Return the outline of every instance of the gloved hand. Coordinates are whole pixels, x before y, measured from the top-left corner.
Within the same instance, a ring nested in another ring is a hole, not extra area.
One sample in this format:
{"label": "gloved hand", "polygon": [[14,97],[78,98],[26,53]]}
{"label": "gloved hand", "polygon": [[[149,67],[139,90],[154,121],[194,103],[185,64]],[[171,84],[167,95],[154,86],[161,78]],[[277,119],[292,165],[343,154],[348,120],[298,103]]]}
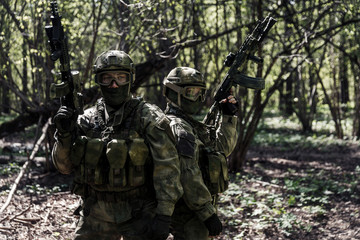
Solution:
{"label": "gloved hand", "polygon": [[226,99],[221,100],[219,103],[220,103],[220,107],[224,115],[231,115],[229,116],[235,115],[238,110],[238,103],[236,99],[233,95],[229,95]]}
{"label": "gloved hand", "polygon": [[222,231],[222,224],[220,220],[216,214],[211,215],[209,218],[204,221],[204,223],[207,228],[209,232],[209,236],[211,237],[219,235]]}
{"label": "gloved hand", "polygon": [[64,133],[71,132],[75,129],[76,121],[78,116],[76,112],[72,109],[68,107],[64,106],[61,106],[58,111],[53,118],[53,122],[55,125],[59,133]]}
{"label": "gloved hand", "polygon": [[160,215],[156,215],[154,219],[151,227],[152,229],[152,240],[166,240],[169,234],[169,229],[171,221],[171,216]]}

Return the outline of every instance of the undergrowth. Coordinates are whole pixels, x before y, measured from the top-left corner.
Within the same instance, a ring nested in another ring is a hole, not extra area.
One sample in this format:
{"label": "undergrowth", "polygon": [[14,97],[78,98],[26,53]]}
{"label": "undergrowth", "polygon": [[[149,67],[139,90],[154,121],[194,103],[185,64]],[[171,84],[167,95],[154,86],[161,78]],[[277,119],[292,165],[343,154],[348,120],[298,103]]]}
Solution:
{"label": "undergrowth", "polygon": [[344,119],[342,123],[345,135],[343,139],[338,139],[336,136],[334,124],[330,117],[324,114],[318,114],[316,119],[313,122],[312,132],[308,132],[306,133],[302,132],[301,125],[295,114],[289,117],[283,117],[278,111],[272,110],[265,113],[259,124],[252,143],[253,146],[274,147],[284,151],[289,150],[289,151],[301,149],[315,149],[319,151],[326,151],[331,148],[336,147],[344,147],[352,144],[359,145],[359,139],[351,136],[351,131],[352,119]]}
{"label": "undergrowth", "polygon": [[[359,182],[360,174],[360,165],[358,165],[354,175],[350,176],[343,182],[331,179],[325,172],[308,170],[302,177],[296,177],[292,176],[292,170],[288,169],[289,176],[282,179],[274,178],[264,180],[259,176],[244,172],[231,176],[231,182],[227,191],[220,197],[220,206],[219,211],[225,220],[225,224],[230,227],[223,235],[233,235],[233,239],[247,239],[248,234],[259,236],[259,239],[266,239],[272,234],[276,233],[290,239],[299,239],[299,236],[304,236],[309,233],[320,224],[321,220],[326,217],[331,209],[330,203],[334,197],[346,201],[359,201],[359,195],[356,191],[356,186]],[[353,214],[359,214],[359,212]]]}
{"label": "undergrowth", "polygon": [[[328,154],[346,152],[350,146],[359,146],[358,139],[350,137],[349,127],[351,120],[344,120],[346,137],[342,139],[336,138],[333,125],[330,118],[322,115],[317,116],[311,133],[303,133],[299,122],[294,115],[286,119],[276,112],[267,112],[261,121],[252,143],[250,147],[264,151],[264,147],[270,149],[270,154],[254,159],[252,164],[247,163],[241,173],[231,175],[231,182],[227,191],[221,195],[219,211],[224,222],[228,227],[224,233],[225,239],[315,239],[316,233],[332,214],[333,208],[339,202],[350,202],[356,204],[360,203],[360,163],[353,166],[353,170],[349,171],[342,170],[339,164],[327,163],[338,170],[324,168],[326,157],[323,162],[319,161],[315,167],[306,162],[295,164],[298,160],[290,160],[294,164],[284,168],[285,164],[277,161],[277,165],[266,161],[267,157],[271,158],[271,150],[275,148],[281,157],[281,152],[295,151],[299,153],[312,152]],[[360,216],[360,210],[355,210],[351,215],[357,220]],[[342,161],[347,161],[347,157],[341,156]],[[318,161],[318,159],[311,159],[311,161]]]}

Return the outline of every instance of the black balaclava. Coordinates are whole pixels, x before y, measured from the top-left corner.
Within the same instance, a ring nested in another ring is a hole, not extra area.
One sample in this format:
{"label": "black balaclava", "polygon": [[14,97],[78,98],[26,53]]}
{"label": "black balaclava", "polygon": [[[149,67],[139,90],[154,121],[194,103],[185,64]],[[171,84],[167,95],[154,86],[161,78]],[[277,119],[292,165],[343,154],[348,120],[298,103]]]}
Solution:
{"label": "black balaclava", "polygon": [[115,107],[120,106],[130,95],[130,83],[124,85],[122,85],[117,88],[109,88],[104,86],[100,86],[102,94],[106,104],[111,105],[109,106]]}
{"label": "black balaclava", "polygon": [[203,105],[203,101],[202,103],[200,96],[195,102],[187,99],[182,96],[180,98],[181,106],[178,106],[178,93],[174,91],[171,89],[167,89],[167,97],[170,101],[176,105],[187,114],[191,115],[195,114],[200,111]]}

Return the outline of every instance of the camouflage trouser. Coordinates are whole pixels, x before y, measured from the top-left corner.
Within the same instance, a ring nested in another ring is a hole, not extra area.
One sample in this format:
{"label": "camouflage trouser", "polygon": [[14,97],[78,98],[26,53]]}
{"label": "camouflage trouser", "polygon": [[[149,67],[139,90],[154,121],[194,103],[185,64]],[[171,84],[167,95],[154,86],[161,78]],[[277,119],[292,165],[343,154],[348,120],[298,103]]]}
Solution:
{"label": "camouflage trouser", "polygon": [[204,224],[196,215],[193,211],[191,211],[184,203],[180,205],[177,204],[171,221],[171,232],[174,236],[174,240],[206,240],[210,239],[208,236],[209,232]]}
{"label": "camouflage trouser", "polygon": [[106,240],[118,240],[122,237],[126,240],[145,240],[149,238],[147,236],[148,232],[148,228],[152,218],[155,216],[155,209],[156,205],[154,201],[146,200],[138,200],[138,199],[127,202],[110,202],[98,201],[88,198],[83,205],[83,209],[81,212],[81,216],[75,232],[75,239],[78,240],[83,239]]}

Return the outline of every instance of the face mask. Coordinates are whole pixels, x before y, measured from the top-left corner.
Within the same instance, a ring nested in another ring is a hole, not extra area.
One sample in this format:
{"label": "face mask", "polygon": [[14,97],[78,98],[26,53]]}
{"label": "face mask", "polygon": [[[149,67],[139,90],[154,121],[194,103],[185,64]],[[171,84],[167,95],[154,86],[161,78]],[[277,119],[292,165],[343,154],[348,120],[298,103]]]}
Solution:
{"label": "face mask", "polygon": [[199,112],[203,105],[203,101],[202,103],[201,98],[198,98],[196,102],[181,97],[181,109],[186,113],[190,115],[192,115],[198,112]]}
{"label": "face mask", "polygon": [[128,85],[124,85],[117,87],[119,88],[110,88],[103,86],[99,86],[101,87],[101,91],[106,104],[110,105],[111,106],[115,106],[115,107],[120,105],[127,99],[130,94],[130,84],[126,84]]}

